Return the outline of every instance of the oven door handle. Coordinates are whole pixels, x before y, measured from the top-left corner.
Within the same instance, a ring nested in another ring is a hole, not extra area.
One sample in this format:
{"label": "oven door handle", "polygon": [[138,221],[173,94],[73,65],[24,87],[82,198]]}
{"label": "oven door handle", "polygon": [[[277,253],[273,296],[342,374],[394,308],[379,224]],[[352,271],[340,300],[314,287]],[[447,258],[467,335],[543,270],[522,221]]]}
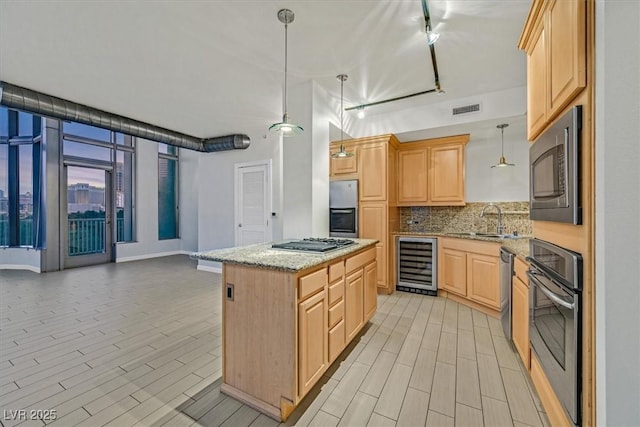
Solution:
{"label": "oven door handle", "polygon": [[560,298],[546,287],[540,280],[536,278],[536,274],[529,270],[527,273],[529,279],[537,283],[538,287],[549,299],[565,308],[572,310],[575,308],[575,304],[568,303]]}
{"label": "oven door handle", "polygon": [[355,212],[355,208],[342,209],[338,209],[332,208],[331,211],[331,213],[353,213]]}

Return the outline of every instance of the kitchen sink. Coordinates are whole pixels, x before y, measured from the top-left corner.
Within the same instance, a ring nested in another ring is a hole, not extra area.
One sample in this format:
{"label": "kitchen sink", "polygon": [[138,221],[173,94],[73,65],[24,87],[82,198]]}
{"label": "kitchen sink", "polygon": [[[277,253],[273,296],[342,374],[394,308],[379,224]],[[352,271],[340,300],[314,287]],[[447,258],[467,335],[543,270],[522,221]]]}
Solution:
{"label": "kitchen sink", "polygon": [[474,236],[479,237],[496,238],[517,239],[522,237],[522,236],[510,234],[502,234],[483,232],[448,232],[447,235],[458,236],[468,236],[472,237]]}

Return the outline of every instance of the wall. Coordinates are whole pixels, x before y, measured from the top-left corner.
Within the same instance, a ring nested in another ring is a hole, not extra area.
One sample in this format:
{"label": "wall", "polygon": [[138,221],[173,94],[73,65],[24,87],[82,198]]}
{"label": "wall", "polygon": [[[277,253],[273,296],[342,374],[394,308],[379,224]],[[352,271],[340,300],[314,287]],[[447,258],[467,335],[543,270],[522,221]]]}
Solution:
{"label": "wall", "polygon": [[40,273],[41,264],[41,252],[33,249],[19,248],[2,248],[0,251],[0,270],[5,269],[18,269],[29,270]]}
{"label": "wall", "polygon": [[504,155],[509,163],[515,163],[514,167],[496,168],[490,167],[498,162],[500,155],[500,136],[497,129],[494,137],[478,139],[472,134],[469,142],[466,147],[465,188],[467,202],[512,201],[529,200],[529,151],[530,145],[526,138],[524,127],[515,129],[511,127],[505,128],[505,142]]}
{"label": "wall", "polygon": [[179,178],[179,213],[180,239],[158,240],[158,143],[138,138],[136,148],[136,181],[135,185],[136,211],[136,241],[129,243],[118,243],[116,251],[117,255],[116,262],[120,262],[178,253],[197,251],[198,233],[197,213],[198,209],[198,198],[195,183],[197,179],[199,153],[191,150],[180,149]]}
{"label": "wall", "polygon": [[596,259],[596,341],[596,413],[598,426],[640,426],[640,376],[637,371],[640,358],[640,265],[638,261],[640,257],[640,175],[637,168],[640,163],[640,146],[637,141],[640,130],[640,64],[638,47],[640,43],[640,1],[624,1],[596,0],[596,27],[595,116],[596,233],[595,237]]}
{"label": "wall", "polygon": [[[272,159],[272,211],[277,214],[272,219],[273,240],[280,240],[282,236],[283,209],[282,202],[282,142],[280,136],[268,132],[269,122],[260,120],[248,121],[246,129],[239,129],[238,133],[247,134],[251,140],[250,146],[245,150],[235,150],[212,153],[198,153],[197,175],[194,185],[197,195],[197,251],[204,251],[235,246],[235,225],[234,214],[235,199],[234,180],[234,164]],[[199,269],[220,269],[219,263],[199,261]]]}

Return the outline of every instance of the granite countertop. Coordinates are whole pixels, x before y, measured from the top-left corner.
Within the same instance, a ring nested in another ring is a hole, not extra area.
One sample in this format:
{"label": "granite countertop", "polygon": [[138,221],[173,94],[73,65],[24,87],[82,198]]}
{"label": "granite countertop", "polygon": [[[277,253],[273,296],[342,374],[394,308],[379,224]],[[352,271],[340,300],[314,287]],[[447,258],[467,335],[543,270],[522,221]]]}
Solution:
{"label": "granite countertop", "polygon": [[456,238],[491,242],[499,244],[509,249],[517,255],[524,259],[525,257],[529,256],[529,240],[532,236],[521,236],[518,238],[497,238],[478,235],[461,235],[451,234],[444,232],[432,232],[424,231],[420,232],[412,231],[397,231],[392,234],[398,235],[413,236],[426,236],[439,237]]}
{"label": "granite countertop", "polygon": [[272,243],[266,243],[194,253],[190,256],[196,259],[248,266],[252,266],[290,272],[298,272],[350,254],[374,245],[379,241],[372,239],[352,239],[356,244],[324,253],[299,252],[295,251],[275,249],[271,248]]}

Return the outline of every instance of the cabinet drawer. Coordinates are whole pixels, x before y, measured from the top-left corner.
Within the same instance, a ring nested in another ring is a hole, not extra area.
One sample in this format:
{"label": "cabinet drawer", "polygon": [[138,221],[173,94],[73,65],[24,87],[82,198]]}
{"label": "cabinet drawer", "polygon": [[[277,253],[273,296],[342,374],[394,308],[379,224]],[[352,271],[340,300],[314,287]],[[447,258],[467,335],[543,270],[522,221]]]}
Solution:
{"label": "cabinet drawer", "polygon": [[339,322],[344,318],[344,301],[340,301],[339,303],[335,305],[331,308],[329,308],[328,325],[329,328],[332,328]]}
{"label": "cabinet drawer", "polygon": [[515,275],[516,276],[528,287],[528,279],[526,273],[529,264],[523,261],[518,257],[515,257],[514,261],[514,265]]}
{"label": "cabinet drawer", "polygon": [[343,299],[344,293],[344,281],[339,282],[329,286],[328,299],[328,305],[331,306],[337,302]]}
{"label": "cabinet drawer", "polygon": [[329,267],[329,283],[331,283],[342,278],[344,274],[344,262],[341,262],[334,264]]}
{"label": "cabinet drawer", "polygon": [[349,273],[359,268],[361,268],[376,258],[376,251],[375,247],[367,250],[346,260],[346,272]]}
{"label": "cabinet drawer", "polygon": [[345,346],[345,324],[343,319],[335,326],[329,331],[328,337],[329,363],[333,362],[343,350]]}
{"label": "cabinet drawer", "polygon": [[327,268],[315,272],[302,277],[299,280],[299,299],[302,300],[311,295],[317,292],[323,288],[328,283],[328,279]]}

